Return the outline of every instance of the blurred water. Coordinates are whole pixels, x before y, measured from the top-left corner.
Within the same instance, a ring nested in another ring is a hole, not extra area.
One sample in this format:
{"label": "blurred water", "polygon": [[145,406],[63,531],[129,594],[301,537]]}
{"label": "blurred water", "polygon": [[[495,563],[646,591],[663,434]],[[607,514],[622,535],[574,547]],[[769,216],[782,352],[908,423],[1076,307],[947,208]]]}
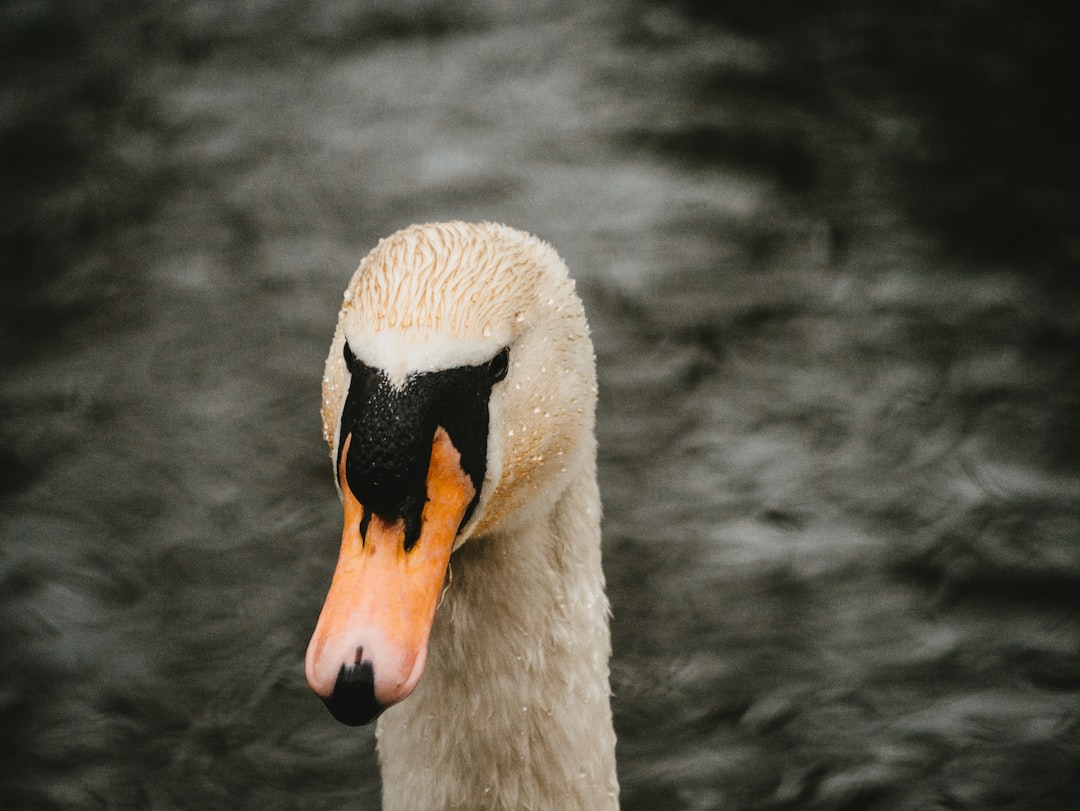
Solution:
{"label": "blurred water", "polygon": [[1059,21],[1003,3],[827,4],[592,3],[207,3],[8,2],[0,9],[2,241],[0,292],[0,804],[5,808],[379,807],[372,732],[337,726],[305,686],[301,659],[336,558],[339,513],[317,419],[322,362],[345,281],[375,239],[414,220],[492,218],[535,231],[558,246],[578,280],[594,329],[602,388],[599,419],[606,567],[614,611],[613,689],[625,809],[1076,808],[1080,802],[1080,344],[1077,126],[1064,85],[1071,46]]}

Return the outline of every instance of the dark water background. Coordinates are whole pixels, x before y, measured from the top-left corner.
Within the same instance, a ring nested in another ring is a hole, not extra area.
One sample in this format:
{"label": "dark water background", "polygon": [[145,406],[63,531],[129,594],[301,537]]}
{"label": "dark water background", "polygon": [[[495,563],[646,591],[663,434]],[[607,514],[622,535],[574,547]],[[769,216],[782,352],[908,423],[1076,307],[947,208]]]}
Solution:
{"label": "dark water background", "polygon": [[318,421],[319,381],[342,289],[360,257],[383,235],[416,220],[497,219],[538,233],[559,248],[577,278],[594,328],[602,389],[599,419],[606,567],[614,611],[613,687],[624,809],[1080,809],[1080,169],[1074,32],[1038,4],[936,0],[932,2],[437,3],[251,2],[101,3],[9,1],[0,6],[0,803],[2,808],[378,808],[379,786],[371,731],[337,726],[305,686],[301,660],[336,558],[340,517]]}

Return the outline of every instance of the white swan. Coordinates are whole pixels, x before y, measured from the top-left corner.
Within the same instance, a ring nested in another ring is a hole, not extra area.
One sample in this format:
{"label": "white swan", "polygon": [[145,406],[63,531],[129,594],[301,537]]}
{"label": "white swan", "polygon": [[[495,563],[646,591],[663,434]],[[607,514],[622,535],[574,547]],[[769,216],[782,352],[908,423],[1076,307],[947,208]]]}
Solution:
{"label": "white swan", "polygon": [[426,809],[610,809],[619,806],[608,672],[610,641],[600,553],[600,506],[595,471],[594,417],[596,390],[593,351],[582,307],[563,263],[550,247],[530,235],[500,225],[451,223],[410,227],[385,239],[363,260],[346,291],[324,376],[322,417],[346,513],[341,554],[305,660],[308,683],[341,722],[363,724],[382,713],[377,732],[385,811]]}

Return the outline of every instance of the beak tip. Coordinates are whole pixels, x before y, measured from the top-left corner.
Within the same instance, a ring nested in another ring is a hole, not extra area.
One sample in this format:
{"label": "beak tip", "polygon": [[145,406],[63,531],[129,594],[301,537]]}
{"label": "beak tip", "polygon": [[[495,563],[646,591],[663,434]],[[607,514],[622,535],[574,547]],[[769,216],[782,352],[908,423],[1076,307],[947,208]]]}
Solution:
{"label": "beak tip", "polygon": [[374,672],[371,663],[364,661],[352,666],[342,665],[331,693],[327,696],[320,695],[331,714],[338,722],[351,726],[361,726],[374,720],[387,708],[375,697]]}

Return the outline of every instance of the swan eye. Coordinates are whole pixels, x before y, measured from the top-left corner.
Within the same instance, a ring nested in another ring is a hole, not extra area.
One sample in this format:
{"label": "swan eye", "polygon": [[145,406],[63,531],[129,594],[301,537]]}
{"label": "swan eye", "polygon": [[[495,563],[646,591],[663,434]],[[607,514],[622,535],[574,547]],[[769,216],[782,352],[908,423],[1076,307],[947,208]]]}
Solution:
{"label": "swan eye", "polygon": [[347,369],[354,381],[360,381],[364,385],[369,387],[376,383],[379,374],[377,370],[367,365],[363,361],[356,357],[347,341],[345,341],[343,349],[343,354]]}
{"label": "swan eye", "polygon": [[498,382],[504,379],[508,372],[509,364],[508,360],[509,356],[509,348],[504,348],[488,363],[488,373],[490,378],[493,383]]}

